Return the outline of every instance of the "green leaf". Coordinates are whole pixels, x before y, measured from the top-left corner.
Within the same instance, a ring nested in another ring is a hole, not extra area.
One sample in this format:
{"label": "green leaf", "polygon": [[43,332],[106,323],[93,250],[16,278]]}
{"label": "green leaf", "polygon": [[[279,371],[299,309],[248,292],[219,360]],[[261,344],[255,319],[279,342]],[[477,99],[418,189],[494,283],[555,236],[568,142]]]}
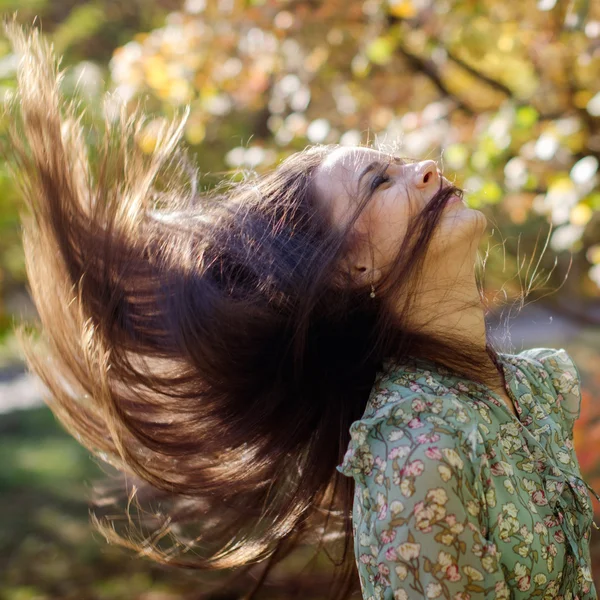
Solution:
{"label": "green leaf", "polygon": [[462,169],[468,160],[469,153],[465,144],[457,143],[449,146],[445,149],[443,155],[445,164],[452,169]]}
{"label": "green leaf", "polygon": [[581,202],[587,205],[594,210],[600,210],[600,192],[595,192],[587,196]]}
{"label": "green leaf", "polygon": [[369,60],[374,63],[380,65],[387,64],[391,58],[396,46],[395,40],[389,36],[383,36],[377,38],[367,46],[366,54]]}
{"label": "green leaf", "polygon": [[498,184],[494,181],[486,181],[483,185],[479,192],[482,197],[486,203],[492,204],[496,204],[501,200],[503,195],[502,190]]}
{"label": "green leaf", "polygon": [[92,1],[77,7],[73,9],[66,20],[58,26],[53,35],[53,41],[56,48],[57,52],[62,53],[70,47],[79,42],[93,35],[103,26],[106,21],[106,12],[101,2]]}
{"label": "green leaf", "polygon": [[516,112],[516,123],[518,127],[527,129],[530,128],[537,123],[539,118],[539,114],[537,110],[533,107],[528,105],[519,107]]}
{"label": "green leaf", "polygon": [[485,589],[482,587],[478,585],[471,583],[465,586],[466,591],[477,593],[484,593]]}

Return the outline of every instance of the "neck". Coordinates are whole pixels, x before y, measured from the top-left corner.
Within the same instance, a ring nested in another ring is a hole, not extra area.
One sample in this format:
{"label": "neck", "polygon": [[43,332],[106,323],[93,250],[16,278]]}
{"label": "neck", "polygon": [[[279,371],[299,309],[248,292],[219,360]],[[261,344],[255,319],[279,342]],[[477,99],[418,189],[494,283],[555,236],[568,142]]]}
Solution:
{"label": "neck", "polygon": [[[451,254],[434,268],[428,268],[421,280],[410,309],[410,324],[423,333],[440,334],[478,346],[485,357],[496,368],[495,364],[487,352],[487,336],[484,309],[476,282],[474,267],[475,259],[455,256]],[[499,370],[497,385],[491,387],[496,391],[504,391],[503,377]],[[456,265],[462,265],[457,271]]]}
{"label": "neck", "polygon": [[427,276],[422,278],[413,302],[410,308],[411,313],[410,323],[425,333],[431,333],[442,332],[455,338],[467,340],[480,346],[483,351],[486,347],[486,331],[483,307],[477,286],[473,269],[461,269],[458,273],[439,267],[432,271],[428,271]]}

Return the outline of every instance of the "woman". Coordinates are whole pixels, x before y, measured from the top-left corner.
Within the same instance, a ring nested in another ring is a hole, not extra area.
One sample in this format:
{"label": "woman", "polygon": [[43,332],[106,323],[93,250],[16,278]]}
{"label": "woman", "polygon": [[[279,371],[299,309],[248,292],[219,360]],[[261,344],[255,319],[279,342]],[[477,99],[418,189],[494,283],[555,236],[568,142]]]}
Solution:
{"label": "woman", "polygon": [[332,597],[347,598],[356,579],[352,544],[364,598],[597,598],[588,563],[592,506],[572,446],[572,427],[580,409],[579,375],[566,351],[538,348],[515,355],[496,351],[487,335],[483,300],[475,269],[478,244],[487,226],[484,214],[463,204],[461,190],[442,177],[434,161],[406,161],[369,148],[315,147],[291,156],[272,172],[202,194],[179,142],[183,120],[163,129],[154,153],[146,158],[135,142],[143,122],[139,112],[110,125],[90,160],[73,108],[60,98],[55,57],[38,35],[7,24],[7,34],[22,57],[18,73],[18,93],[11,104],[8,154],[30,212],[24,219],[25,252],[32,293],[41,319],[46,351],[26,342],[28,361],[49,388],[49,405],[78,440],[126,475],[130,498],[152,506],[142,516],[140,540],[119,536],[116,519],[100,515],[96,522],[107,536],[166,563],[208,569],[243,567],[269,558],[258,588],[269,569],[304,541],[343,550]]}

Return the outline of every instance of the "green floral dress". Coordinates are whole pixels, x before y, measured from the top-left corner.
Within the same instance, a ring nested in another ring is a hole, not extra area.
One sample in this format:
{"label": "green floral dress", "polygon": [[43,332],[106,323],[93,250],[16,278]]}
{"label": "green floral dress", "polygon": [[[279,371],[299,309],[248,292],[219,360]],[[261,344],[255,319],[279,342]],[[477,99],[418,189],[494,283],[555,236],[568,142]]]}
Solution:
{"label": "green floral dress", "polygon": [[350,425],[351,441],[338,471],[355,479],[353,521],[355,553],[364,600],[413,600],[418,598],[483,599],[515,599],[590,600],[598,598],[590,569],[589,543],[593,514],[588,488],[598,496],[582,478],[573,445],[573,423],[579,416],[581,396],[579,371],[565,349],[535,348],[515,354],[499,353],[509,394],[520,417],[515,418],[500,396],[484,385],[454,375],[446,368],[416,357],[402,366],[387,360],[378,374],[362,419]]}

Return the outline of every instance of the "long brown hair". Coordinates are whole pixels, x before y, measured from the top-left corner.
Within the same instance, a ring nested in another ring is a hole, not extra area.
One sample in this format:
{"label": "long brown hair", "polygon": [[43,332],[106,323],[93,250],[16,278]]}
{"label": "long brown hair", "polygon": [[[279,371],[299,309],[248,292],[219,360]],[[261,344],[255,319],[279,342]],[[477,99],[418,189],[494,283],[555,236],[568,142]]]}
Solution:
{"label": "long brown hair", "polygon": [[[373,299],[344,272],[342,259],[357,242],[353,224],[370,199],[368,194],[356,199],[356,209],[345,227],[333,225],[315,200],[313,173],[335,146],[317,146],[292,155],[271,172],[221,184],[209,192],[199,192],[198,173],[180,143],[185,114],[166,124],[150,157],[136,143],[145,119],[140,109],[108,122],[97,143],[88,147],[75,103],[64,100],[59,89],[62,72],[52,50],[36,30],[26,32],[10,21],[4,29],[21,58],[17,91],[7,109],[10,123],[5,153],[28,210],[23,216],[23,238],[31,293],[40,316],[43,343],[22,330],[22,339],[30,367],[46,383],[50,408],[81,444],[126,475],[126,492],[146,508],[135,527],[122,534],[120,519],[98,507],[94,522],[108,538],[164,563],[208,570],[242,568],[264,560],[268,570],[301,543],[341,550],[332,597],[345,598],[357,584],[351,537],[352,481],[336,472],[349,440],[349,425],[362,415],[374,378],[384,359],[421,356],[440,362],[477,382],[497,382],[498,373],[488,358],[497,356],[489,341],[486,351],[440,333],[434,337],[406,326],[426,251],[447,200],[458,188],[441,189],[410,226],[392,267]],[[406,299],[400,312],[388,309],[391,296]]]}

